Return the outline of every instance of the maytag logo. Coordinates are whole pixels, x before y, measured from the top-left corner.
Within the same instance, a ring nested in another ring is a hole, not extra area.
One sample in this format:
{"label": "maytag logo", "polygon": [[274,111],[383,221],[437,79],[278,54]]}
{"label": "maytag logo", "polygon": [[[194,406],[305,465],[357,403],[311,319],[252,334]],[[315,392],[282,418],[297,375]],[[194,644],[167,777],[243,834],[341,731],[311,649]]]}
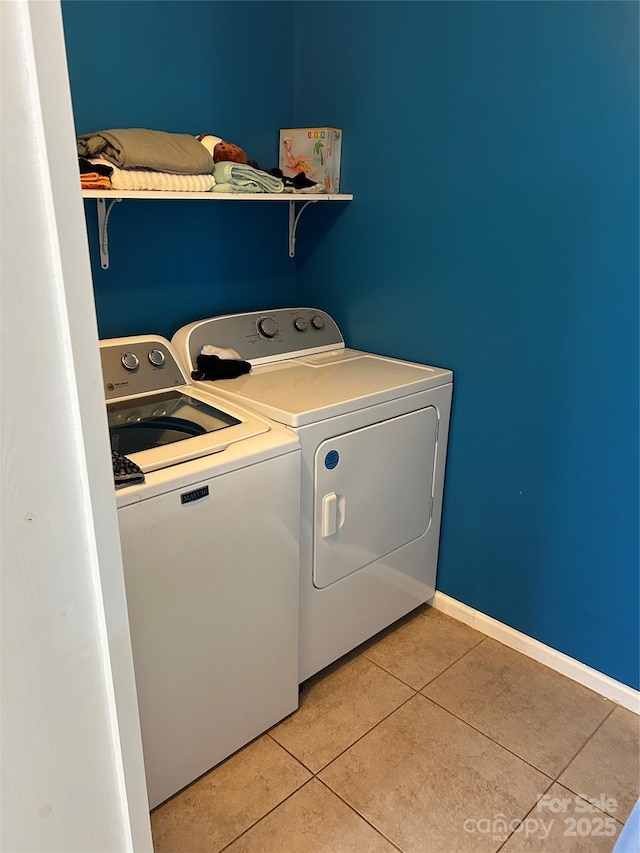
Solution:
{"label": "maytag logo", "polygon": [[209,495],[209,487],[205,485],[204,487],[181,494],[181,504],[183,505],[191,503],[205,497]]}

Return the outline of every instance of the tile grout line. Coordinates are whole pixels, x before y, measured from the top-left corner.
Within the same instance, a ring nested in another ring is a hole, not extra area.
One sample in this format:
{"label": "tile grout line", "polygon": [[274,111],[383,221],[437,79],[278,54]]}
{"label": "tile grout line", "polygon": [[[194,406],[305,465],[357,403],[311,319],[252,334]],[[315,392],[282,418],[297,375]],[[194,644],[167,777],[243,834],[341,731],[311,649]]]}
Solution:
{"label": "tile grout line", "polygon": [[404,853],[397,843],[395,842],[380,830],[367,818],[359,812],[347,801],[338,793],[322,780],[318,778],[317,781],[325,787],[330,793],[338,798],[342,802],[358,817],[370,826],[378,835],[386,840],[401,853]]}
{"label": "tile grout line", "polygon": [[556,781],[587,744],[600,728],[613,713],[619,705],[611,700],[605,699],[614,705],[611,709],[579,748],[569,761],[562,768],[555,777],[551,776],[548,772],[543,770],[504,745],[491,736],[460,716],[431,697],[427,696],[421,692],[454,665],[464,658],[468,654],[479,646],[485,639],[494,639],[485,634],[482,640],[477,643],[456,661],[432,679],[423,687],[416,692],[433,702],[441,708],[491,740],[528,764],[535,769]]}
{"label": "tile grout line", "polygon": [[[551,776],[545,771],[535,765],[492,737],[439,703],[430,697],[428,697],[418,691],[416,695],[420,695],[423,698],[434,703],[443,710],[462,722],[506,751],[546,777],[552,781],[547,790],[551,787],[551,784],[558,783],[577,796],[583,798],[582,794],[572,789],[564,782],[559,782],[559,778],[562,774],[578,755],[585,747],[616,709],[617,704],[610,711],[569,761],[555,777]],[[618,823],[625,824],[615,817],[616,816],[603,811],[608,816],[613,817]],[[501,849],[502,845],[501,846],[496,853]]]}
{"label": "tile grout line", "polygon": [[215,853],[222,853],[252,829],[264,820],[273,812],[299,792],[311,782],[315,780],[325,788],[359,818],[373,829],[378,835],[386,840],[401,853],[403,853],[400,847],[372,824],[367,818],[362,815],[346,801],[336,792],[314,774],[310,779],[308,779],[297,788],[248,826],[239,834],[217,851]]}
{"label": "tile grout line", "polygon": [[460,661],[474,649],[487,639],[487,635],[483,635],[481,639],[476,642],[473,646],[468,649],[436,675],[429,679],[422,687],[416,688],[386,668],[376,661],[367,657],[365,653],[360,653],[360,656],[364,658],[378,667],[386,673],[392,676],[404,684],[417,692],[419,692],[432,683],[435,679],[439,677]]}
{"label": "tile grout line", "polygon": [[270,814],[310,783],[315,777],[313,777],[307,780],[257,819],[247,827],[238,835],[222,847],[215,853],[223,853],[233,844],[266,818]]}
{"label": "tile grout line", "polygon": [[[400,704],[379,720],[370,728],[362,734],[316,771],[309,767],[298,757],[288,749],[281,744],[276,738],[272,736],[270,731],[265,733],[279,746],[307,770],[312,773],[314,777],[325,769],[364,737],[376,728],[404,705],[418,694],[417,690],[391,674],[373,662],[365,659],[370,663],[379,668],[403,685],[413,691],[413,694],[405,699]],[[293,716],[295,713],[289,716]]]}
{"label": "tile grout line", "polygon": [[[585,742],[578,750],[573,757],[561,771],[556,778],[556,782],[564,787],[575,795],[584,799],[586,795],[574,790],[565,782],[560,782],[559,779],[562,774],[567,770],[570,765],[586,747],[600,729],[612,715],[618,706],[616,705],[596,728],[594,731]],[[604,814],[611,817],[623,826],[626,822],[611,814],[605,810],[602,810]]]}
{"label": "tile grout line", "polygon": [[419,688],[418,692],[423,690],[446,672],[474,650],[480,645],[488,639],[487,635],[483,635],[481,639],[465,652],[461,656],[446,667],[439,673],[428,681],[423,687]]}
{"label": "tile grout line", "polygon": [[[557,781],[559,777],[574,759],[578,755],[613,712],[616,708],[613,708],[596,728],[583,745],[555,778],[550,776],[545,772],[497,741],[489,735],[478,729],[470,723],[429,697],[425,696],[399,679],[397,679],[414,691],[413,695],[404,700],[402,703],[354,741],[326,764],[315,772],[305,764],[285,747],[272,737],[269,731],[265,733],[277,745],[281,748],[296,761],[299,765],[312,774],[311,778],[307,780],[261,816],[231,841],[220,849],[219,853],[224,853],[231,845],[283,804],[295,794],[315,779],[321,784],[342,802],[355,814],[371,827],[375,832],[386,840],[402,853],[401,848],[391,839],[385,835],[363,815],[359,812],[348,802],[319,777],[318,775],[370,733],[415,697],[419,696],[424,700],[433,702],[438,707],[472,729],[521,761],[544,776],[549,780],[549,784],[543,792],[541,796],[548,792],[554,784],[564,784]],[[532,812],[537,805],[541,798],[536,798],[536,800],[522,819],[524,821]],[[517,830],[516,828],[494,852],[498,853]],[[480,644],[484,640],[480,640],[473,648]],[[614,817],[618,824],[621,822]],[[380,667],[383,671],[387,672],[384,668]],[[579,796],[577,792],[571,792]],[[568,786],[564,786],[569,790]]]}
{"label": "tile grout line", "polygon": [[577,757],[587,745],[598,731],[615,711],[615,707],[614,706],[605,717],[598,725],[587,739],[578,749],[572,757],[557,775],[556,782],[562,774]]}
{"label": "tile grout line", "polygon": [[[221,853],[252,828],[263,820],[272,812],[303,788],[313,779],[317,779],[323,785],[360,818],[370,825],[374,831],[391,843],[396,849],[401,850],[393,841],[377,829],[365,816],[361,814],[317,775],[324,770],[405,705],[417,696],[427,701],[431,701],[438,707],[472,729],[544,776],[550,781],[542,796],[549,791],[553,784],[558,783],[558,778],[582,750],[615,710],[615,706],[609,712],[571,759],[555,777],[550,776],[544,771],[519,755],[470,723],[429,697],[423,695],[417,690],[367,658],[366,659],[414,691],[413,695],[409,697],[319,769],[315,772],[275,739],[269,731],[265,733],[275,744],[281,748],[302,767],[313,775],[307,780],[254,822],[218,852]],[[485,637],[482,639],[439,674],[441,674],[460,660],[474,648],[484,641]],[[529,816],[539,801],[539,797],[524,816],[523,821]],[[515,832],[515,829],[494,853],[498,853]],[[436,676],[424,686],[429,684],[439,676]],[[579,796],[577,792],[571,792]]]}
{"label": "tile grout line", "polygon": [[[324,765],[316,771],[307,766],[303,761],[288,750],[275,737],[271,738],[315,777],[350,749],[369,733],[375,730],[378,726],[412,699],[418,695],[422,698],[432,702],[438,707],[495,744],[546,777],[555,782],[558,778],[541,769],[471,723],[433,699],[420,693],[429,685],[487,639],[486,634],[477,643],[465,652],[455,661],[450,664],[436,676],[419,689],[413,687],[361,653],[359,655],[415,692],[409,697],[346,747]],[[605,718],[588,738],[589,741],[615,708],[612,708]],[[564,772],[565,766],[560,772]],[[584,747],[580,747],[579,751]]]}
{"label": "tile grout line", "polygon": [[[436,678],[458,662],[471,651],[487,639],[487,635],[483,635],[478,641],[461,655],[453,661],[434,677],[425,683],[422,688],[417,689],[386,669],[376,662],[369,659],[366,655],[361,652],[356,653],[356,657],[362,657],[385,673],[413,691],[412,695],[410,696],[399,705],[387,714],[365,732],[357,738],[316,771],[306,765],[302,759],[297,756],[275,738],[270,731],[265,733],[275,744],[281,748],[294,760],[303,768],[312,774],[312,778],[317,778],[320,783],[324,785],[336,796],[365,821],[369,823],[369,821],[352,807],[349,803],[345,801],[334,791],[319,778],[318,774],[324,770],[343,755],[365,737],[369,734],[411,700],[420,695],[419,691],[427,686]],[[381,833],[373,824],[369,824],[377,832],[396,847],[397,845]],[[298,788],[281,802],[284,802],[297,791],[306,785],[311,780],[307,780],[303,785]],[[263,819],[267,814],[258,819],[256,823]],[[245,832],[252,827],[248,827],[241,835]],[[277,808],[281,803],[280,803],[273,808]],[[427,697],[422,696],[425,700]],[[450,713],[446,709],[442,709]],[[256,826],[255,823],[251,825]],[[295,712],[291,715],[294,716]],[[237,836],[239,839],[241,836]]]}
{"label": "tile grout line", "polygon": [[[532,806],[530,810],[526,814],[522,820],[524,822],[531,814],[541,800],[550,790],[553,785],[557,784],[573,793],[581,799],[585,799],[581,795],[574,792],[569,788],[556,780],[553,780],[546,790],[541,795]],[[621,831],[624,824],[612,815],[596,807],[596,811],[605,816],[614,819],[619,826]],[[495,853],[499,853],[512,836],[518,831],[518,826],[509,835],[495,852]]]}
{"label": "tile grout line", "polygon": [[[560,771],[555,777],[530,762],[500,742],[465,719],[439,703],[431,697],[425,696],[421,691],[425,689],[446,672],[455,665],[487,639],[491,639],[488,635],[483,634],[482,638],[460,656],[441,671],[420,688],[417,689],[383,667],[375,661],[365,658],[369,661],[374,664],[387,673],[416,691],[415,695],[419,695],[435,704],[443,710],[470,727],[481,735],[489,739],[499,747],[505,750],[532,768],[551,780],[551,784],[556,781],[563,772],[587,744],[616,708],[614,707],[609,712],[565,766]],[[359,653],[364,657],[367,656],[363,653]],[[340,755],[344,754],[345,750]]]}
{"label": "tile grout line", "polygon": [[328,767],[335,761],[343,755],[357,743],[369,734],[406,704],[418,695],[418,691],[414,691],[413,695],[409,697],[382,718],[369,729],[355,740],[352,743],[331,759],[316,772],[313,774],[316,776]]}
{"label": "tile grout line", "polygon": [[308,772],[312,774],[312,778],[315,775],[314,771],[310,768],[298,757],[293,753],[286,747],[281,744],[276,738],[272,736],[270,732],[266,732],[267,736],[271,738],[271,739],[276,745],[282,749],[304,769]]}
{"label": "tile grout line", "polygon": [[322,772],[354,746],[361,740],[369,734],[406,704],[417,696],[418,692],[414,691],[413,695],[408,697],[399,705],[382,718],[369,729],[361,735],[316,771],[311,770],[304,765],[306,769],[309,769],[315,777]]}
{"label": "tile grout line", "polygon": [[[613,706],[569,760],[555,776],[541,769],[465,719],[421,692],[491,637],[479,631],[481,638],[419,688],[416,688],[374,660],[370,659],[365,652],[352,653],[354,658],[361,657],[411,690],[412,694],[368,729],[316,771],[307,766],[304,762],[279,741],[268,730],[254,740],[266,734],[274,744],[280,748],[311,776],[249,825],[238,835],[219,849],[219,853],[225,851],[239,839],[311,782],[315,778],[352,812],[372,828],[376,834],[388,841],[395,849],[402,851],[395,841],[389,838],[318,776],[321,773],[369,734],[418,695],[423,699],[429,701],[499,747],[542,775],[549,780],[545,793],[556,783],[565,787],[577,796],[582,796],[579,792],[575,792],[567,785],[558,781],[560,777],[587,746],[619,706],[614,700],[610,700]],[[502,842],[494,853],[498,853],[517,830],[517,828]],[[531,814],[540,800],[539,796],[523,818],[523,821]],[[625,825],[619,819],[611,815],[619,826]]]}
{"label": "tile grout line", "polygon": [[[419,691],[416,695],[419,695],[435,704],[443,710],[450,714],[496,744],[498,746],[504,749],[531,767],[554,781],[558,781],[559,777],[567,768],[587,744],[613,712],[615,708],[611,710],[577,751],[570,760],[555,777],[550,775],[548,772],[535,765],[527,759],[519,755],[511,749],[498,741],[493,737],[441,704],[431,697],[426,696]],[[580,796],[577,792],[573,792]]]}
{"label": "tile grout line", "polygon": [[[541,800],[550,790],[553,785],[556,784],[556,780],[551,779],[550,783],[540,796],[536,798],[530,809],[526,812],[521,821],[522,824],[531,814]],[[516,827],[504,840],[494,853],[499,853],[504,847],[513,835],[517,832],[519,827]]]}
{"label": "tile grout line", "polygon": [[431,702],[441,709],[489,740],[499,747],[512,755],[553,782],[556,781],[555,778],[545,771],[533,764],[528,760],[519,755],[511,749],[498,741],[493,737],[458,715],[435,700],[417,691],[417,695],[426,700]]}
{"label": "tile grout line", "polygon": [[[421,688],[416,688],[382,666],[369,658],[362,652],[351,652],[354,658],[362,657],[385,673],[413,691],[413,695],[408,698],[386,715],[329,761],[316,771],[309,767],[297,756],[281,743],[269,731],[265,732],[271,739],[304,768],[316,776],[358,742],[388,718],[411,699],[417,695],[437,678],[458,662],[487,639],[487,635],[482,634],[481,638],[435,676],[429,680]],[[298,709],[295,710],[287,719],[293,717]]]}

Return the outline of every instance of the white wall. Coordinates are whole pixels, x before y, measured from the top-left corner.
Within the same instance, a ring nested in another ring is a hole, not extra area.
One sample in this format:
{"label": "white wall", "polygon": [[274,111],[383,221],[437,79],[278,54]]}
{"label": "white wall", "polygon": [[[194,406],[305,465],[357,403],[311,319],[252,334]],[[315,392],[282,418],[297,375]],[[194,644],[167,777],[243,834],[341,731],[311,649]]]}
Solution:
{"label": "white wall", "polygon": [[102,386],[86,233],[78,180],[71,106],[59,2],[1,1],[1,238],[2,242],[0,386],[2,546],[0,585],[1,644],[0,673],[0,850],[77,853],[152,850]]}

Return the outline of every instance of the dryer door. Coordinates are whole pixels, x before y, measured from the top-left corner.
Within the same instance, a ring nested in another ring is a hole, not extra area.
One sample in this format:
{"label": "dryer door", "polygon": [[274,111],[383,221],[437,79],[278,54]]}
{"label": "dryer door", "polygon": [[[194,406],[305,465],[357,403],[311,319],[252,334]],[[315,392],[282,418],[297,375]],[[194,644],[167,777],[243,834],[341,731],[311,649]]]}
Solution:
{"label": "dryer door", "polygon": [[324,588],[425,534],[431,521],[434,468],[438,419],[435,407],[429,407],[325,440],[316,451],[314,467],[314,525],[313,582],[316,587]]}

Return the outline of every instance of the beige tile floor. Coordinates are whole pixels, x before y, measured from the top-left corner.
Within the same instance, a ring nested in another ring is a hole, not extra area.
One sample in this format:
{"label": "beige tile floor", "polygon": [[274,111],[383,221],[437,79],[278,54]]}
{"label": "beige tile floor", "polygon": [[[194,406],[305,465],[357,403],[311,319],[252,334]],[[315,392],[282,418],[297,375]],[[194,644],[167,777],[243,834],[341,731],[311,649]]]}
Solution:
{"label": "beige tile floor", "polygon": [[609,853],[640,792],[639,717],[589,690],[440,613],[425,606],[303,685],[298,711],[154,811],[151,816],[155,853],[382,853],[399,850],[408,853],[520,853]]}

